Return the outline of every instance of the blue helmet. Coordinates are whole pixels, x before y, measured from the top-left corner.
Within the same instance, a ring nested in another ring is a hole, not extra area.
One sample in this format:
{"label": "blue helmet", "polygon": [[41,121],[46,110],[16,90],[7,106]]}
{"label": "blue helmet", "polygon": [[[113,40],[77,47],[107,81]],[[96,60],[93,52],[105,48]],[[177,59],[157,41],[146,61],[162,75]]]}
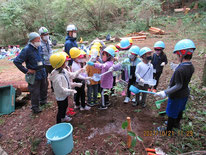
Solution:
{"label": "blue helmet", "polygon": [[125,38],[124,40],[123,38],[120,42],[120,48],[124,49],[129,47],[130,45],[129,39]]}
{"label": "blue helmet", "polygon": [[105,48],[103,52],[107,52],[109,54],[113,57],[115,56],[115,53],[114,49],[113,49],[109,47],[108,47],[106,48]]}
{"label": "blue helmet", "polygon": [[141,47],[139,54],[141,58],[144,54],[145,54],[149,52],[153,52],[152,51],[151,49],[147,47],[143,47],[142,49]]}
{"label": "blue helmet", "polygon": [[135,46],[133,46],[129,49],[129,53],[130,52],[134,54],[139,55],[140,48],[139,47],[134,45]]}
{"label": "blue helmet", "polygon": [[185,39],[181,40],[178,42],[176,44],[174,48],[173,54],[174,53],[176,53],[178,51],[188,49],[194,49],[195,50],[196,49],[195,45],[193,41],[189,39]]}
{"label": "blue helmet", "polygon": [[158,41],[154,44],[154,48],[160,48],[164,49],[165,47],[165,45],[163,41]]}

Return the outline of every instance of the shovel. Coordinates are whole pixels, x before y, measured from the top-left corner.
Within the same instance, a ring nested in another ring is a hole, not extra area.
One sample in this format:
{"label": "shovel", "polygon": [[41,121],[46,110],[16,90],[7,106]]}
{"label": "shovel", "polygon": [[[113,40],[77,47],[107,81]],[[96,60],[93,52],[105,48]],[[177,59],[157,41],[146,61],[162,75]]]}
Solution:
{"label": "shovel", "polygon": [[129,89],[129,90],[135,94],[142,93],[156,94],[156,93],[148,91],[143,90],[139,90],[139,89],[132,85],[131,85]]}
{"label": "shovel", "polygon": [[167,100],[167,98],[164,98],[166,99],[156,101],[155,104],[158,110],[159,109],[160,109],[161,104]]}
{"label": "shovel", "polygon": [[102,76],[111,72],[112,72],[112,70],[108,70],[108,71],[101,74],[95,74],[92,76],[92,80],[96,81],[96,82],[100,81],[100,80]]}

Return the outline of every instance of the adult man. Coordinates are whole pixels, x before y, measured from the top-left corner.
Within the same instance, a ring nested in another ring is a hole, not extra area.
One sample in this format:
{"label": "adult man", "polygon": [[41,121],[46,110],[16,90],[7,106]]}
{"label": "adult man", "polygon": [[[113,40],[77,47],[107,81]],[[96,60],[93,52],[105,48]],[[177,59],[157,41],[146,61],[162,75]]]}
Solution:
{"label": "adult man", "polygon": [[[39,30],[39,34],[41,38],[41,45],[40,45],[41,47],[42,55],[44,62],[47,75],[48,78],[48,74],[50,74],[51,73],[53,69],[49,61],[49,59],[52,54],[52,44],[49,38],[49,32],[45,27],[41,27]],[[47,79],[47,83],[48,85],[48,81]]]}
{"label": "adult man", "polygon": [[[33,113],[40,113],[41,111],[39,107],[39,105],[43,105],[47,103],[47,88],[46,75],[46,71],[44,67],[43,60],[41,56],[41,48],[39,48],[40,44],[40,36],[37,32],[33,32],[29,34],[29,41],[28,43],[17,57],[13,61],[19,70],[26,74],[27,82],[28,82],[28,86],[31,96],[31,102]],[[25,61],[26,67],[22,65]]]}
{"label": "adult man", "polygon": [[[69,52],[72,47],[78,47],[76,40],[77,36],[77,29],[75,25],[71,24],[69,25],[68,25],[66,30],[67,32],[66,40],[65,43],[65,47],[64,51],[70,56],[70,53]],[[69,66],[73,65],[72,64],[72,60],[69,61]]]}

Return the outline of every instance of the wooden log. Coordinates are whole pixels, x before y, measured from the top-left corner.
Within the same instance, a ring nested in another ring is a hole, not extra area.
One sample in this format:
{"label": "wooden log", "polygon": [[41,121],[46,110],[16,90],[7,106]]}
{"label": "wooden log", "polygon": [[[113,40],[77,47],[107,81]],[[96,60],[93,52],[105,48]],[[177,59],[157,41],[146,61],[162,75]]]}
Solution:
{"label": "wooden log", "polygon": [[[127,127],[127,131],[132,131],[131,126],[131,118],[129,117],[127,117],[127,121],[128,125]],[[130,148],[131,147],[132,137],[128,135],[127,140],[127,147]]]}

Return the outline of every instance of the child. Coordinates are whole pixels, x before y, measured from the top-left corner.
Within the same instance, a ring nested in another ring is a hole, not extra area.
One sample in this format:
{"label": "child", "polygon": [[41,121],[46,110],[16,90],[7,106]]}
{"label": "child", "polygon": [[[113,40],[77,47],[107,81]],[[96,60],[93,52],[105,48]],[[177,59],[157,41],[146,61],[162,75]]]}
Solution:
{"label": "child", "polygon": [[52,72],[50,76],[50,80],[54,83],[52,83],[54,89],[54,93],[57,101],[58,108],[57,119],[57,123],[65,122],[71,121],[71,118],[67,116],[66,117],[66,112],[68,105],[68,96],[72,96],[77,92],[73,89],[70,88],[75,87],[79,87],[83,84],[79,83],[73,83],[72,84],[71,79],[77,77],[81,70],[78,71],[74,73],[69,72],[66,68],[68,64],[68,56],[65,52],[61,52],[59,53],[53,54],[50,58],[50,62],[53,68],[55,68]]}
{"label": "child", "polygon": [[[128,82],[127,95],[124,101],[124,103],[128,103],[130,100],[131,92],[129,90],[130,86],[134,84],[135,84],[136,81],[135,72],[137,64],[139,64],[141,61],[141,59],[136,57],[140,54],[139,53],[140,48],[137,46],[132,46],[129,50],[130,53],[129,58],[125,59],[123,63],[123,67],[125,71],[125,75],[126,79],[124,79]],[[135,102],[135,98],[131,101]]]}
{"label": "child", "polygon": [[[88,106],[87,106],[85,102],[85,80],[89,80],[92,78],[88,77],[87,76],[87,75],[83,73],[81,73],[78,77],[74,79],[74,82],[78,82],[82,83],[82,86],[80,87],[75,87],[75,89],[77,92],[75,95],[75,109],[79,109],[80,107],[80,111],[89,110],[92,108]],[[70,55],[73,60],[72,67],[72,72],[76,72],[76,71],[81,69],[82,68],[85,61],[85,55],[86,53],[82,50],[79,49],[75,47],[72,47],[70,51]],[[80,104],[80,100],[81,98],[81,102]]]}
{"label": "child", "polygon": [[[88,84],[87,89],[88,87],[87,91],[87,95],[88,99],[87,103],[90,107],[93,106],[97,105],[98,104],[97,101],[97,97],[99,85],[99,82],[96,82],[92,80],[90,80],[90,84]],[[91,77],[95,74],[100,74],[100,69],[97,69],[93,66],[89,66],[89,64],[86,68],[87,74],[90,78]],[[97,61],[97,56],[99,52],[97,50],[93,49],[92,48],[90,55],[90,56],[94,58],[91,59],[91,63],[92,62],[96,63]]]}
{"label": "child", "polygon": [[[153,66],[150,62],[152,58],[152,51],[151,49],[147,47],[144,47],[140,49],[140,54],[139,54],[142,59],[142,63],[141,61],[138,65],[137,63],[135,74],[136,76],[137,88],[141,90],[148,90],[149,86],[146,82],[153,79]],[[147,94],[146,93],[142,93],[142,99],[143,100],[139,101],[140,93],[136,94],[136,103],[133,104],[133,106],[137,106],[140,102],[142,106],[142,107],[146,107],[146,98]]]}
{"label": "child", "polygon": [[[100,82],[101,82],[101,86],[102,90],[101,95],[102,104],[99,109],[103,110],[104,109],[108,109],[106,108],[110,105],[109,100],[109,96],[108,94],[104,94],[111,89],[113,86],[113,76],[112,72],[109,73],[102,76]],[[111,48],[107,47],[107,49],[106,47],[102,53],[102,59],[104,63],[103,64],[95,63],[90,61],[89,60],[88,65],[93,66],[96,68],[101,69],[101,74],[106,72],[110,69],[109,68],[113,66],[113,62],[112,60],[114,57],[115,51]]]}
{"label": "child", "polygon": [[153,75],[155,80],[157,81],[155,86],[153,87],[154,89],[150,90],[156,93],[156,89],[158,85],[160,76],[161,76],[163,69],[164,66],[168,63],[167,58],[167,57],[163,51],[165,47],[165,46],[164,42],[160,41],[159,41],[155,43],[154,46],[155,54],[154,52],[153,57],[151,62],[153,65],[154,69],[154,73]]}
{"label": "child", "polygon": [[177,54],[177,59],[179,60],[180,64],[176,69],[170,81],[169,88],[163,91],[158,92],[157,95],[163,98],[167,96],[169,96],[166,112],[168,116],[167,129],[167,131],[171,131],[174,128],[179,128],[180,124],[180,120],[182,119],[183,112],[185,109],[186,104],[190,93],[188,86],[189,83],[194,72],[194,67],[191,61],[193,53],[196,48],[194,42],[191,40],[187,39],[183,39],[176,44],[174,50],[173,54]]}

